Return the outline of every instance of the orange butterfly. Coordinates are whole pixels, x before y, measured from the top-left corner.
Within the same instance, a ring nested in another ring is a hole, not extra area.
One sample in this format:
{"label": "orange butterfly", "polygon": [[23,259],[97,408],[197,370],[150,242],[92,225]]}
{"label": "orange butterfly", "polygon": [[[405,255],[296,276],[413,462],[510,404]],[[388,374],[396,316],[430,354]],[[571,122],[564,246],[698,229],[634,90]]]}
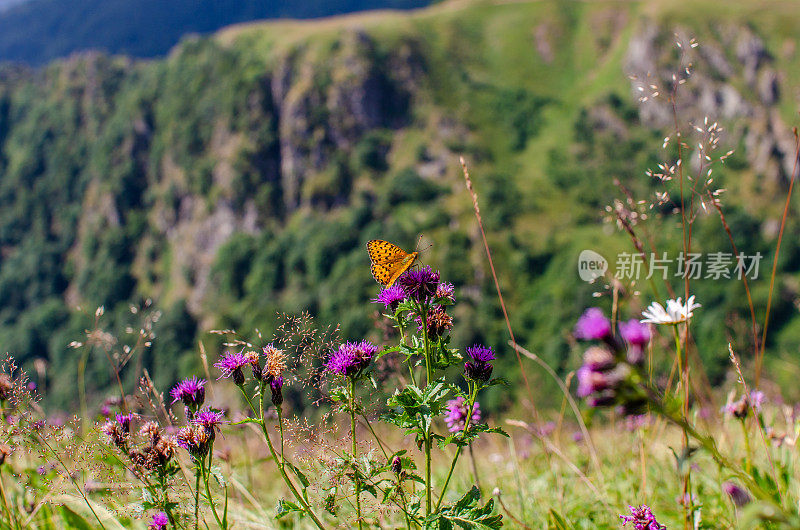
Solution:
{"label": "orange butterfly", "polygon": [[416,251],[409,254],[397,246],[384,240],[372,240],[367,243],[367,248],[371,263],[371,272],[376,281],[388,287],[392,285],[397,279],[401,275],[411,267],[420,254]]}

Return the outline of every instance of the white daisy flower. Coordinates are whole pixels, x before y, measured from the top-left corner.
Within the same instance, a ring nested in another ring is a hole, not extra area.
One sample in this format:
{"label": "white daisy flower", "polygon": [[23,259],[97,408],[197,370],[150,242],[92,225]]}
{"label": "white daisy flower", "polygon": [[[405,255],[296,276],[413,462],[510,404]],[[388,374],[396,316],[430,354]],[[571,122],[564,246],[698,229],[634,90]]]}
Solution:
{"label": "white daisy flower", "polygon": [[701,307],[701,305],[694,303],[695,296],[691,295],[684,305],[681,298],[667,300],[665,309],[660,303],[654,302],[642,313],[643,318],[640,322],[644,323],[661,324],[675,324],[687,321],[692,317],[694,309]]}

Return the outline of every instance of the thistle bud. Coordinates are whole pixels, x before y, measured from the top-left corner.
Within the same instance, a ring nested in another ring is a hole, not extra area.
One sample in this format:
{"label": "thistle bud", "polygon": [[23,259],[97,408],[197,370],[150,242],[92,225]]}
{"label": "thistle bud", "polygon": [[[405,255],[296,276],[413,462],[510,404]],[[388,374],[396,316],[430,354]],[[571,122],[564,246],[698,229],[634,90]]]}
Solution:
{"label": "thistle bud", "polygon": [[270,384],[272,395],[272,403],[278,408],[283,402],[282,390],[283,382],[283,377],[274,378]]}
{"label": "thistle bud", "polygon": [[466,362],[465,365],[465,371],[467,376],[471,379],[476,381],[487,382],[491,377],[493,366],[487,363]]}
{"label": "thistle bud", "polygon": [[400,474],[402,471],[402,464],[401,460],[399,456],[394,456],[391,463],[391,470],[396,474]]}
{"label": "thistle bud", "polygon": [[748,492],[733,482],[727,482],[723,484],[723,489],[737,507],[742,507],[748,504],[752,500]]}

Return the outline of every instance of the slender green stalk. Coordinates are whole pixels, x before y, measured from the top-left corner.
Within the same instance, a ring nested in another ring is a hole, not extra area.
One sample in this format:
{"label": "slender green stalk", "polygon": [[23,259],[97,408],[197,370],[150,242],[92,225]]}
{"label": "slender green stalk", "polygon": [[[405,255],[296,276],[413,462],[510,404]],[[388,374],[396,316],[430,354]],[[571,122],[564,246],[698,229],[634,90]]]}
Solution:
{"label": "slender green stalk", "polygon": [[20,528],[19,522],[14,511],[11,510],[8,503],[7,498],[4,482],[2,478],[2,469],[0,469],[0,497],[2,500],[4,510],[8,515],[9,523],[13,523],[13,526],[15,529]]}
{"label": "slender green stalk", "polygon": [[[687,372],[688,359],[684,356],[678,328],[679,324],[674,324],[673,327],[680,378],[683,394],[681,398],[682,403],[681,408],[683,416],[688,418],[689,392],[688,370]],[[691,522],[693,512],[688,505],[691,503],[691,467],[687,465],[685,470],[682,474],[682,500],[684,515],[684,527],[687,529]],[[689,434],[684,427],[682,436],[683,454],[687,453]]]}
{"label": "slender green stalk", "polygon": [[[425,484],[426,482],[426,515],[430,515],[432,506],[432,492],[431,469],[431,448],[430,423],[426,429],[424,440],[425,453],[426,475]],[[433,377],[433,373],[430,355],[430,348],[427,324],[427,306],[420,303],[423,334],[425,360],[426,366],[426,387],[431,384]]]}
{"label": "slender green stalk", "polygon": [[350,416],[351,430],[352,448],[353,464],[356,504],[358,528],[362,530],[362,519],[360,498],[361,486],[357,461],[357,442],[355,424],[355,380],[352,376],[349,381],[350,399]]}
{"label": "slender green stalk", "polygon": [[475,458],[472,443],[468,447],[472,470],[476,485],[481,496],[483,495],[482,487],[481,487],[478,470],[477,463]]}
{"label": "slender green stalk", "polygon": [[79,361],[77,375],[78,379],[79,402],[81,414],[81,423],[82,431],[85,432],[88,424],[88,409],[86,396],[85,377],[85,371],[91,346],[86,345]]}
{"label": "slender green stalk", "polygon": [[212,511],[212,513],[217,523],[221,529],[225,529],[225,526],[219,517],[211,494],[209,482],[210,482],[210,471],[213,455],[213,448],[210,448],[208,454],[208,462],[206,466],[205,457],[203,457],[201,467],[203,479],[205,494]]}
{"label": "slender green stalk", "polygon": [[746,425],[746,418],[740,419],[740,423],[742,431],[746,453],[745,466],[745,471],[751,474],[752,468],[752,452]]}
{"label": "slender green stalk", "polygon": [[280,451],[281,461],[285,461],[284,452],[284,445],[285,447],[284,438],[284,434],[282,418],[282,406],[277,404],[276,408],[278,419],[279,430],[280,438]]}
{"label": "slender green stalk", "polygon": [[[462,451],[462,446],[458,446],[455,454],[452,460],[443,488],[436,505],[436,510],[439,509],[443,500],[448,487],[457,462]],[[470,394],[464,428],[461,433],[463,439],[471,423],[473,408],[477,393],[477,385],[469,381]]]}
{"label": "slender green stalk", "polygon": [[288,476],[285,470],[285,465],[286,461],[277,453],[272,443],[264,420],[263,399],[263,391],[259,395],[259,407],[258,412],[243,387],[239,387],[241,391],[254,414],[258,414],[258,423],[261,429],[271,455],[277,466],[285,483],[292,493],[295,498],[309,516],[320,530],[325,530],[324,526],[318,517],[312,510],[309,504],[299,492]]}
{"label": "slender green stalk", "polygon": [[[405,346],[405,341],[406,337],[405,332],[405,328],[403,324],[403,317],[397,314],[396,319],[400,333],[400,344]],[[408,363],[408,367],[412,384],[415,386],[417,386],[416,378],[414,372],[414,366],[410,363]]]}
{"label": "slender green stalk", "polygon": [[366,414],[362,412],[362,416],[364,419],[364,421],[378,445],[385,458],[389,456],[387,452],[383,442],[374,430]]}
{"label": "slender green stalk", "polygon": [[195,530],[198,530],[199,526],[199,506],[200,484],[200,475],[201,471],[199,465],[195,471],[195,484],[194,507],[194,516],[195,524],[194,526]]}

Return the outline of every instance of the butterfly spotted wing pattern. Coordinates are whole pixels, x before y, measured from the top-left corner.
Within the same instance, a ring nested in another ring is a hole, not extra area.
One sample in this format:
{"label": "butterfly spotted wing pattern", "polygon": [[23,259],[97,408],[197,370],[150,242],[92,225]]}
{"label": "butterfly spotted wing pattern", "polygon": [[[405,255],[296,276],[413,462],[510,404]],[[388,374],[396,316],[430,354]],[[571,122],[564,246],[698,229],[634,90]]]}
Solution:
{"label": "butterfly spotted wing pattern", "polygon": [[372,240],[367,243],[367,248],[371,263],[371,272],[376,281],[388,287],[392,285],[402,273],[409,269],[418,256],[418,252],[408,253],[397,246],[386,241],[380,240]]}

